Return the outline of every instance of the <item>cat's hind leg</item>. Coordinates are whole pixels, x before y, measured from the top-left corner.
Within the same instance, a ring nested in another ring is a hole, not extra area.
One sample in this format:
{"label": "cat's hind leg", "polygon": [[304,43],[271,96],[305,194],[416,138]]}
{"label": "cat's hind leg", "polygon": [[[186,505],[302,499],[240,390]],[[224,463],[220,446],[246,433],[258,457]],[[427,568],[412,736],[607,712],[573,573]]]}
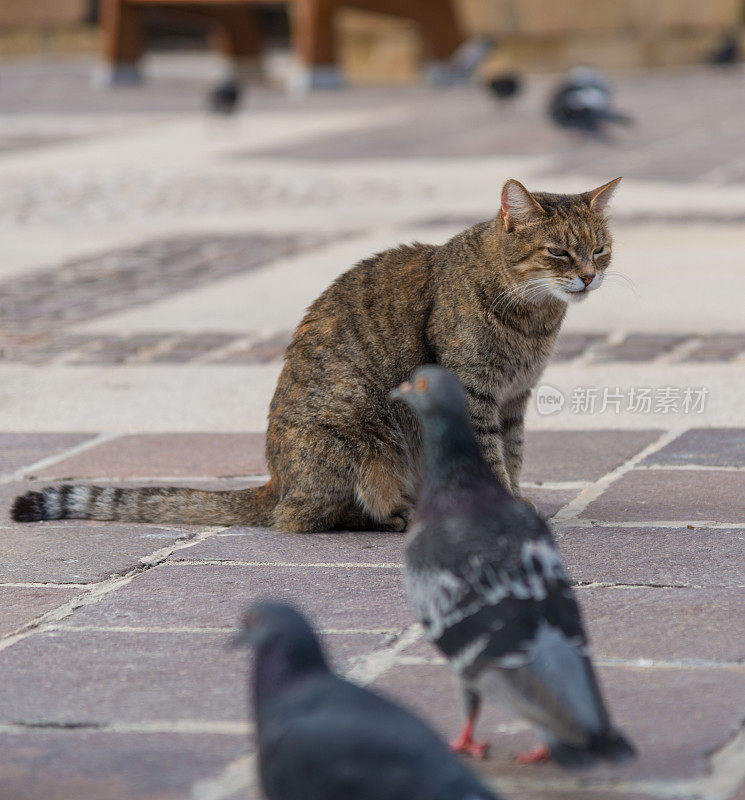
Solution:
{"label": "cat's hind leg", "polygon": [[385,459],[380,456],[370,456],[363,459],[360,465],[355,486],[355,495],[364,512],[370,516],[374,522],[374,529],[383,530],[401,531],[405,530],[411,508],[411,503],[407,468],[399,461]]}

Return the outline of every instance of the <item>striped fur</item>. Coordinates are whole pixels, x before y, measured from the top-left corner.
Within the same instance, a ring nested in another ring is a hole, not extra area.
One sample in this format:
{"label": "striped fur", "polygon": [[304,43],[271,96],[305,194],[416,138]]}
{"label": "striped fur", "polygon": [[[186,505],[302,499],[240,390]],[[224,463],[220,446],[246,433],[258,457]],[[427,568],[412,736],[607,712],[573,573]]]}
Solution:
{"label": "striped fur", "polygon": [[[389,400],[388,392],[423,364],[437,362],[455,373],[467,389],[476,434],[491,466],[511,490],[518,495],[523,443],[523,422],[527,400],[549,357],[569,302],[588,293],[568,293],[591,276],[598,286],[610,260],[610,239],[603,211],[616,182],[580,195],[531,194],[516,181],[508,181],[502,192],[502,207],[497,218],[466,230],[441,246],[417,244],[395,248],[371,257],[344,273],[312,304],[289,345],[269,414],[267,457],[271,479],[265,486],[229,492],[209,492],[177,488],[116,489],[85,486],[50,487],[15,499],[13,518],[20,521],[75,518],[174,523],[263,525],[290,531],[318,531],[332,528],[404,530],[419,483],[420,448],[418,426],[410,410]],[[565,250],[566,256],[556,256],[548,248]]]}

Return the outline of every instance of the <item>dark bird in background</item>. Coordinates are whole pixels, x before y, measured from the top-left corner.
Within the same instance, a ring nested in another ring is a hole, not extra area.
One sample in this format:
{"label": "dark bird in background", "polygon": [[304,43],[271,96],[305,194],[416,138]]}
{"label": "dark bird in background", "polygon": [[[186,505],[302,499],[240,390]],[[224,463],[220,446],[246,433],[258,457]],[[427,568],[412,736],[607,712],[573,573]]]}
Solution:
{"label": "dark bird in background", "polygon": [[216,113],[229,114],[235,111],[241,98],[242,93],[240,84],[236,79],[231,77],[224,80],[210,91],[208,98],[210,110]]}
{"label": "dark bird in background", "polygon": [[500,100],[508,100],[517,96],[522,90],[522,79],[517,73],[504,73],[493,77],[486,83],[489,90],[494,96]]}
{"label": "dark bird in background", "polygon": [[453,754],[443,740],[414,715],[366,689],[350,683],[330,671],[318,640],[306,619],[287,605],[274,603],[259,603],[248,612],[235,643],[253,646],[256,650],[251,687],[257,730],[260,780],[268,800],[480,800],[498,800],[498,796],[490,790]]}
{"label": "dark bird in background", "polygon": [[549,106],[549,113],[553,121],[559,126],[604,138],[607,134],[608,125],[612,123],[629,124],[633,122],[632,117],[611,108],[611,93],[610,86],[601,74],[594,70],[583,67],[573,69],[552,95]]}
{"label": "dark bird in background", "polygon": [[710,54],[709,61],[712,64],[725,66],[739,63],[742,59],[742,55],[739,35],[735,32],[729,32],[723,36],[717,48]]}
{"label": "dark bird in background", "polygon": [[420,418],[424,452],[423,484],[405,546],[405,579],[412,607],[427,636],[448,659],[459,680],[468,717],[460,738],[452,744],[454,750],[482,757],[487,745],[475,742],[473,736],[482,696],[503,698],[541,731],[545,745],[517,758],[523,763],[541,760],[550,755],[563,766],[580,766],[600,760],[622,761],[634,756],[634,748],[611,723],[594,671],[577,603],[548,525],[528,504],[515,498],[495,476],[483,456],[473,433],[465,391],[454,375],[436,365],[419,368],[411,380],[391,392],[392,398],[405,401]]}

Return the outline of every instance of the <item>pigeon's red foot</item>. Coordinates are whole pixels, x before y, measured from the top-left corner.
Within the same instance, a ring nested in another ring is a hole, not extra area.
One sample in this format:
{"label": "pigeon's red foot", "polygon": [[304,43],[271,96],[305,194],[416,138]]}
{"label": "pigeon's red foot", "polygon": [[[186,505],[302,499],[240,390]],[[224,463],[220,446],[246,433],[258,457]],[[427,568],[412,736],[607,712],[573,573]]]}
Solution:
{"label": "pigeon's red foot", "polygon": [[514,763],[521,765],[539,763],[551,760],[551,755],[549,747],[544,744],[535,747],[528,751],[517,755],[514,759]]}
{"label": "pigeon's red foot", "polygon": [[455,753],[470,756],[479,760],[485,758],[488,748],[488,742],[477,742],[472,739],[469,733],[464,731],[459,738],[451,741],[450,746],[451,751]]}

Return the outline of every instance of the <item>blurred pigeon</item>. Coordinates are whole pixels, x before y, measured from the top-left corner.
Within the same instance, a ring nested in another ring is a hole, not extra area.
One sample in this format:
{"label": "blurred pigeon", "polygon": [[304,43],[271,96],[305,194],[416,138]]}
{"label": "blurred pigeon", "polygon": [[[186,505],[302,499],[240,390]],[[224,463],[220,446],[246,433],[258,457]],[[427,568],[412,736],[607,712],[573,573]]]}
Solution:
{"label": "blurred pigeon", "polygon": [[504,73],[493,77],[488,81],[487,85],[491,93],[500,100],[507,100],[515,97],[522,89],[522,81],[519,75],[512,73]]}
{"label": "blurred pigeon", "polygon": [[733,31],[723,36],[717,48],[711,54],[709,60],[711,64],[727,66],[738,63],[742,60],[742,56],[739,35]]}
{"label": "blurred pigeon", "polygon": [[627,115],[611,109],[611,91],[609,85],[602,75],[596,71],[585,67],[579,67],[572,70],[567,78],[557,89],[551,99],[549,109],[550,116],[558,126],[583,132],[601,137],[605,136],[607,125],[611,123],[630,124],[633,120]]}
{"label": "blurred pigeon", "polygon": [[330,671],[316,636],[307,621],[295,610],[284,604],[261,602],[247,613],[236,643],[252,645],[256,650],[252,680],[252,691],[257,729],[260,779],[268,800],[498,800],[497,796],[466,768],[428,726],[404,709],[363,688],[348,682]]}
{"label": "blurred pigeon", "polygon": [[416,370],[411,383],[401,384],[390,396],[405,401],[420,417],[424,451],[424,480],[405,548],[405,573],[410,602],[428,637],[448,659],[460,682],[468,717],[460,738],[451,745],[457,751],[483,757],[487,745],[474,742],[473,734],[482,696],[503,696],[522,715],[539,728],[547,744],[517,758],[522,764],[552,756],[564,766],[578,766],[602,759],[619,761],[632,757],[635,750],[610,722],[595,675],[577,603],[548,525],[529,505],[515,498],[495,476],[481,453],[471,427],[466,395],[457,378],[437,365]]}
{"label": "blurred pigeon", "polygon": [[211,110],[216,113],[229,114],[233,113],[236,109],[241,97],[241,88],[237,80],[231,77],[226,79],[212,89],[209,95],[209,105]]}

